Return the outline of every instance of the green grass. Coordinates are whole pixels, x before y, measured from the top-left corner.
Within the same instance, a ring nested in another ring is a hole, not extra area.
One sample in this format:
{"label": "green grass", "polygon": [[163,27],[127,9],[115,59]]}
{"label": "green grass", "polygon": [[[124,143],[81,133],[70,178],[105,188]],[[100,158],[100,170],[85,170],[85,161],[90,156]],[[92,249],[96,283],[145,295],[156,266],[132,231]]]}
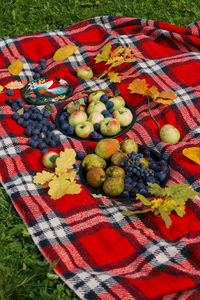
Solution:
{"label": "green grass", "polygon": [[[65,27],[78,22],[84,19],[104,15],[109,15],[126,16],[149,19],[166,22],[179,26],[185,26],[198,20],[200,13],[199,0],[162,0],[99,0],[38,0],[2,0],[1,5],[0,28],[0,37],[27,34],[47,30],[53,30]],[[0,300],[27,300],[31,299],[44,300],[74,300],[78,298],[57,276],[47,262],[42,256],[33,242],[4,189],[0,187],[0,275]]]}

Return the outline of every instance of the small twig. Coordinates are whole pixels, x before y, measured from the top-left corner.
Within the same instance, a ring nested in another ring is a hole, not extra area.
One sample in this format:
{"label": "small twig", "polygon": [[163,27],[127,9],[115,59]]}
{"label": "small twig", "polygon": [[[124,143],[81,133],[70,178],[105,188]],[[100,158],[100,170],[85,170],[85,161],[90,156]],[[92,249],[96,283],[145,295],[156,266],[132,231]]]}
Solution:
{"label": "small twig", "polygon": [[153,103],[153,101],[150,105],[150,98],[148,97],[147,101],[148,99],[148,110],[150,114],[151,117],[157,126],[158,128],[159,134],[160,132],[160,125],[156,120],[152,114],[151,111],[151,107]]}

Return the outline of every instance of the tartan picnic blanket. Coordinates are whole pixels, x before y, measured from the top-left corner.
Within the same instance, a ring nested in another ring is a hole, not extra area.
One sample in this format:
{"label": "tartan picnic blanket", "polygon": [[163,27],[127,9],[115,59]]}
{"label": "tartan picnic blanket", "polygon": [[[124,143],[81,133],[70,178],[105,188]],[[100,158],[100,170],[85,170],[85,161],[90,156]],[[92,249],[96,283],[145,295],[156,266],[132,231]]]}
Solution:
{"label": "tartan picnic blanket", "polygon": [[[101,208],[96,203],[104,203],[105,199],[94,199],[83,185],[80,195],[67,195],[55,201],[50,198],[46,189],[33,183],[34,174],[43,169],[41,162],[41,151],[27,145],[28,138],[24,134],[24,128],[13,120],[11,107],[4,103],[7,97],[3,92],[0,96],[0,116],[1,120],[0,133],[0,165],[1,181],[34,241],[45,258],[50,262],[58,260],[55,270],[65,283],[82,299],[127,299],[162,299],[166,300],[177,299],[200,299],[200,197],[188,201],[185,214],[182,218],[172,215],[172,224],[168,230],[161,219],[149,214],[128,217],[123,215],[124,208],[120,206]],[[170,177],[168,183],[187,183],[200,193],[200,166],[182,155],[182,151],[185,147],[200,146],[200,22],[194,23],[185,28],[161,22],[127,17],[101,16],[83,21],[63,29],[0,39],[0,85],[4,86],[15,79],[26,83],[33,80],[33,68],[42,57],[47,60],[46,77],[58,77],[69,81],[75,90],[72,97],[77,98],[82,90],[119,89],[126,101],[134,107],[137,115],[136,123],[130,130],[122,135],[121,139],[134,138],[137,143],[148,146],[162,155],[170,164]],[[115,84],[103,79],[93,80],[84,80],[76,77],[76,68],[86,64],[98,73],[98,65],[94,63],[94,58],[104,45],[109,42],[115,47],[120,45],[133,48],[135,52],[141,52],[139,58],[130,66],[123,68],[124,79],[120,83]],[[134,78],[145,79],[160,90],[170,90],[175,92],[177,97],[169,107],[156,105],[152,108],[154,116],[161,125],[169,123],[178,128],[181,134],[181,141],[173,146],[159,141],[157,128],[150,117],[146,101],[141,97],[129,94],[127,87]],[[61,151],[67,147],[77,149],[88,153],[94,149],[95,142],[82,141],[68,137],[59,132],[62,144],[55,149]],[[78,45],[78,50],[65,61],[53,61],[52,57],[55,51],[66,44]],[[7,66],[19,58],[23,63],[23,71],[15,77],[9,73]],[[12,98],[21,97],[21,91],[16,89]],[[54,108],[54,116],[59,107],[59,106]],[[78,170],[79,161],[75,166]]]}

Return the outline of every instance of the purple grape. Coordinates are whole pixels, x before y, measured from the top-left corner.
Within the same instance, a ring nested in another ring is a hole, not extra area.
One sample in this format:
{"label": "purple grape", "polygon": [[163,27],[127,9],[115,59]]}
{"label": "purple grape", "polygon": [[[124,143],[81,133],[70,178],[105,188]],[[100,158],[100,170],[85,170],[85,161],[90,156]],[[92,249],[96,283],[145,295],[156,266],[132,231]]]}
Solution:
{"label": "purple grape", "polygon": [[83,160],[86,155],[85,154],[83,151],[75,150],[76,154],[76,158],[79,160]]}
{"label": "purple grape", "polygon": [[106,103],[107,102],[109,98],[108,95],[104,94],[100,97],[100,101],[103,101],[101,102]]}
{"label": "purple grape", "polygon": [[6,93],[8,96],[13,96],[14,95],[14,91],[12,89],[8,89]]}
{"label": "purple grape", "polygon": [[61,127],[63,131],[67,131],[69,127],[69,124],[67,123],[65,123],[61,125]]}
{"label": "purple grape", "polygon": [[12,105],[14,102],[12,98],[11,97],[7,97],[9,98],[6,98],[5,103],[10,106],[12,106]]}
{"label": "purple grape", "polygon": [[106,104],[106,108],[109,110],[114,107],[114,103],[112,101],[108,101]]}
{"label": "purple grape", "polygon": [[92,131],[90,135],[90,138],[93,139],[98,139],[99,134],[95,131]]}
{"label": "purple grape", "polygon": [[20,116],[19,113],[15,112],[14,114],[13,112],[12,118],[17,121],[18,120]]}
{"label": "purple grape", "polygon": [[98,132],[100,131],[100,124],[99,123],[95,123],[93,126],[94,126],[94,130]]}

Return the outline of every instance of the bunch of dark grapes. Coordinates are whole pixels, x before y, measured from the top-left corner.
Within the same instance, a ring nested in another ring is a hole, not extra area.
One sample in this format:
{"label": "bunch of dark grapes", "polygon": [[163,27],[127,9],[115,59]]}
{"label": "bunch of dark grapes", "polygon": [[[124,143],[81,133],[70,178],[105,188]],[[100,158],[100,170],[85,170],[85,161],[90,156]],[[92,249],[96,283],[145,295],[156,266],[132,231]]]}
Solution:
{"label": "bunch of dark grapes", "polygon": [[45,109],[41,112],[37,107],[33,105],[29,107],[26,107],[25,104],[21,98],[16,98],[15,101],[10,97],[6,99],[6,104],[12,107],[13,113],[12,118],[20,125],[25,128],[25,135],[30,138],[28,141],[28,145],[34,148],[41,150],[42,154],[43,154],[49,151],[48,148],[49,147],[53,148],[58,146],[60,143],[60,136],[53,132],[55,128],[55,124],[49,121],[50,113]]}
{"label": "bunch of dark grapes", "polygon": [[33,77],[35,80],[39,79],[44,76],[44,70],[45,70],[47,66],[46,64],[46,60],[44,59],[40,59],[39,61],[39,65],[34,68],[33,71],[34,72]]}
{"label": "bunch of dark grapes", "polygon": [[120,197],[130,198],[135,196],[137,193],[141,194],[145,196],[148,194],[149,186],[147,183],[156,183],[160,185],[166,179],[168,172],[168,166],[166,161],[162,159],[160,160],[154,160],[151,156],[151,152],[145,149],[143,153],[137,153],[133,151],[125,156],[119,165],[124,168],[126,174],[124,182],[124,190]]}

